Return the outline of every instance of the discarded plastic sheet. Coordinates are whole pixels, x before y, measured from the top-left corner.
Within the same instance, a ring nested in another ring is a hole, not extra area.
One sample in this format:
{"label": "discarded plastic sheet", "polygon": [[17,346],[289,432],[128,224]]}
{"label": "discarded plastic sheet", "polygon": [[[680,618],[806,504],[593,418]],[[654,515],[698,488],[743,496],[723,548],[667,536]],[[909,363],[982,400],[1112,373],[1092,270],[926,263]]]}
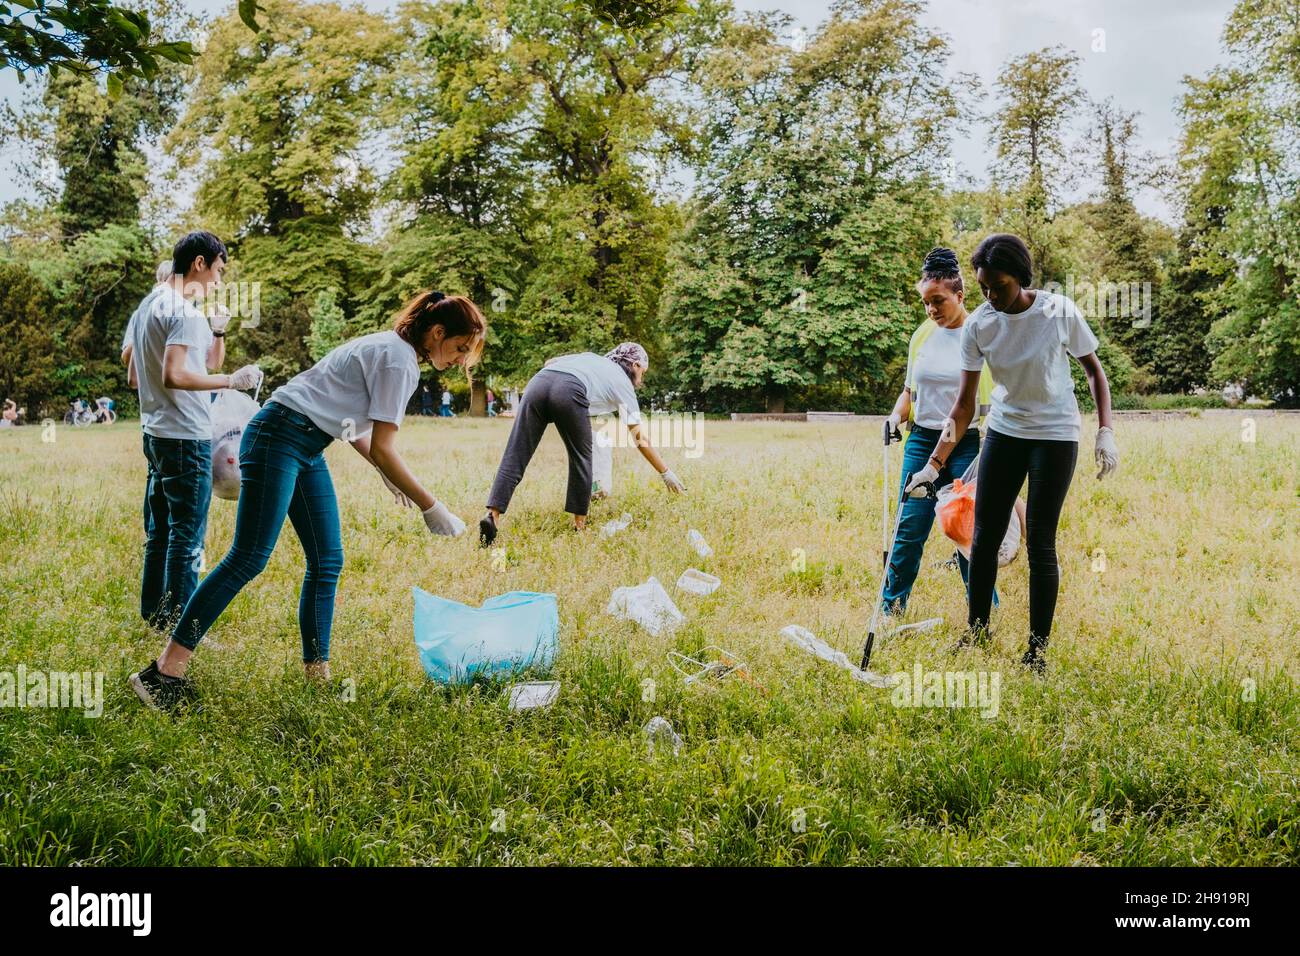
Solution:
{"label": "discarded plastic sheet", "polygon": [[895,686],[896,681],[871,671],[865,671],[853,664],[844,653],[831,647],[807,629],[797,625],[789,625],[781,629],[780,633],[792,643],[822,660],[836,665],[849,672],[854,679],[880,689],[888,689]]}
{"label": "discarded plastic sheet", "polygon": [[698,595],[707,595],[718,589],[721,583],[720,578],[694,568],[689,568],[677,579],[676,586],[679,590]]}
{"label": "discarded plastic sheet", "polygon": [[608,613],[620,618],[633,621],[656,637],[663,631],[672,630],[686,619],[656,577],[652,576],[640,585],[616,588],[606,609]]}
{"label": "discarded plastic sheet", "polygon": [[642,730],[646,738],[649,755],[654,758],[657,750],[667,751],[671,750],[672,756],[677,756],[680,751],[683,742],[681,737],[673,730],[671,723],[661,716],[656,716],[649,721]]}
{"label": "discarded plastic sheet", "polygon": [[513,685],[509,691],[509,709],[514,710],[523,710],[549,707],[558,696],[560,685],[558,681],[538,681],[536,682],[524,682]]}
{"label": "discarded plastic sheet", "polygon": [[632,516],[629,512],[624,512],[619,519],[615,519],[608,522],[602,526],[601,533],[601,537],[611,537],[617,533],[629,527],[632,521]]}
{"label": "discarded plastic sheet", "polygon": [[[699,660],[676,650],[668,651],[667,658],[670,666],[684,678],[684,684],[689,686],[714,681],[720,681],[741,669],[742,665],[723,649],[712,645],[701,649]],[[716,651],[719,655],[717,660],[706,660],[705,656],[707,651]]]}
{"label": "discarded plastic sheet", "polygon": [[514,591],[490,598],[477,608],[431,594],[414,587],[414,637],[422,666],[432,679],[447,683],[468,682],[477,674],[491,675],[516,673],[531,667],[547,667],[554,660],[558,637],[558,613],[555,594]]}
{"label": "discarded plastic sheet", "polygon": [[930,630],[942,623],[944,619],[940,617],[936,617],[918,622],[897,627],[892,631],[895,635],[907,632],[921,632]]}
{"label": "discarded plastic sheet", "polygon": [[708,557],[712,555],[713,551],[699,531],[693,528],[688,530],[688,540],[691,545],[701,557]]}

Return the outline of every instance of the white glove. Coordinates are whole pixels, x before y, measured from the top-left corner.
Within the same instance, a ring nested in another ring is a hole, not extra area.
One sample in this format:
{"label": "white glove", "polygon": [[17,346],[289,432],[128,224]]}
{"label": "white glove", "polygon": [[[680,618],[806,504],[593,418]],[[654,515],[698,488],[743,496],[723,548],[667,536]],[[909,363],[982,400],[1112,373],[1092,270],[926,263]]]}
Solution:
{"label": "white glove", "polygon": [[433,506],[422,512],[423,517],[427,527],[433,534],[456,537],[464,533],[466,526],[464,522],[451,512],[440,502],[435,502]]}
{"label": "white glove", "polygon": [[1096,437],[1094,458],[1100,469],[1097,475],[1099,481],[1116,470],[1119,462],[1119,450],[1112,429],[1107,426],[1099,429]]}
{"label": "white glove", "polygon": [[905,487],[904,492],[905,496],[911,497],[914,489],[927,482],[934,483],[938,477],[938,471],[932,462],[928,462],[924,468],[913,474],[912,478]]}
{"label": "white glove", "polygon": [[901,435],[900,430],[901,420],[897,413],[891,413],[887,418],[884,424],[884,444],[888,445],[896,441],[901,441]]}
{"label": "white glove", "polygon": [[231,317],[229,312],[222,306],[217,306],[210,318],[210,322],[211,330],[215,333],[221,333],[225,332]]}
{"label": "white glove", "polygon": [[684,486],[678,477],[669,469],[660,474],[669,492],[676,494],[684,492],[685,490]]}
{"label": "white glove", "polygon": [[256,364],[251,364],[240,368],[233,373],[229,375],[229,388],[233,389],[242,390],[254,388],[260,384],[263,374]]}
{"label": "white glove", "polygon": [[389,492],[393,494],[395,502],[400,506],[405,507],[411,507],[412,503],[406,495],[392,482],[388,478],[377,466],[375,466],[385,486]]}

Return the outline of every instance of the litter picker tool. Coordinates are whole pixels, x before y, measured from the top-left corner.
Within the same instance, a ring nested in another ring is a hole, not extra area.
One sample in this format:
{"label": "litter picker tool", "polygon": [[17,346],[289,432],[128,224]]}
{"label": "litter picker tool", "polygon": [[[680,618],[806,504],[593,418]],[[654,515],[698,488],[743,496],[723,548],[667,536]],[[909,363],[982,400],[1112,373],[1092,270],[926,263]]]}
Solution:
{"label": "litter picker tool", "polygon": [[[936,499],[937,493],[934,482],[923,482],[912,489],[910,495],[900,495],[891,532],[888,517],[890,498],[888,474],[889,445],[893,439],[901,439],[901,434],[894,428],[892,435],[889,419],[884,422],[883,444],[882,495],[882,566],[880,582],[865,644],[861,668],[866,671],[869,666],[877,632],[880,628],[884,596],[888,573],[889,559],[901,519],[906,497]],[[938,618],[895,629],[895,632],[930,629],[942,619]],[[908,472],[903,481],[904,488],[911,481],[912,474]]]}

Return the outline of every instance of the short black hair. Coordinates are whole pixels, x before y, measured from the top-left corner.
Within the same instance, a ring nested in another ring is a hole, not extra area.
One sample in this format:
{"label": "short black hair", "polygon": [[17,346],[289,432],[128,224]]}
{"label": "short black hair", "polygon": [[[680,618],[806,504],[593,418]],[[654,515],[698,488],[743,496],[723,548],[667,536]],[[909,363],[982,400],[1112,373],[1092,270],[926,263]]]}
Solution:
{"label": "short black hair", "polygon": [[1031,253],[1022,239],[1012,234],[994,234],[985,238],[976,249],[971,258],[972,267],[976,270],[983,268],[995,270],[1016,278],[1022,287],[1028,287],[1032,285],[1033,265]]}
{"label": "short black hair", "polygon": [[227,247],[215,234],[204,231],[195,231],[187,234],[174,246],[172,257],[173,273],[184,278],[197,258],[202,255],[210,266],[219,258],[228,261]]}

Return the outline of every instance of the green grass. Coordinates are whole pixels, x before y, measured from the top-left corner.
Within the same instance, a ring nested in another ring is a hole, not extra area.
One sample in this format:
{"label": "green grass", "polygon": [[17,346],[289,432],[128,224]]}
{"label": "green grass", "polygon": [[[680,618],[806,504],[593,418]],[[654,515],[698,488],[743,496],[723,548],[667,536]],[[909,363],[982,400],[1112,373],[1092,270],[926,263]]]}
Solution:
{"label": "green grass", "polygon": [[[36,427],[0,434],[0,670],[103,670],[106,708],[98,720],[70,710],[0,710],[0,862],[22,864],[1194,864],[1300,863],[1300,699],[1293,679],[1300,661],[1300,529],[1296,528],[1300,421],[1262,418],[1252,446],[1232,415],[1118,425],[1124,461],[1114,481],[1096,482],[1087,438],[1058,539],[1064,579],[1046,679],[1018,672],[1027,617],[1024,553],[998,580],[1004,603],[989,649],[947,656],[965,617],[959,576],[935,565],[951,552],[935,529],[913,598],[913,617],[944,616],[945,626],[878,647],[878,671],[974,669],[1001,674],[1000,711],[990,720],[974,709],[909,708],[786,645],[778,629],[798,622],[856,658],[879,579],[879,429],[866,425],[708,422],[702,458],[665,453],[691,493],[675,500],[631,450],[616,451],[616,498],[593,509],[592,529],[627,509],[636,520],[614,539],[572,533],[561,513],[564,466],[559,440],[549,435],[503,526],[504,571],[470,539],[431,539],[416,514],[392,507],[371,469],[343,445],[327,452],[340,494],[347,557],[333,637],[334,676],[356,681],[355,702],[303,686],[295,616],[302,554],[288,526],[266,572],[236,600],[194,659],[202,711],[175,719],[144,710],[124,683],[161,645],[137,617],[142,467],[137,424],[59,432],[47,445]],[[445,690],[424,678],[411,641],[411,585],[469,603],[515,588],[559,594],[562,696],[548,712],[510,713],[494,684]],[[414,469],[466,519],[476,518],[509,424],[462,420],[404,425],[401,444]],[[668,587],[688,565],[721,576],[722,588],[706,598],[674,594],[689,620],[674,635],[655,638],[602,612],[614,587],[657,575]],[[735,679],[711,688],[684,688],[665,655],[716,643],[740,656],[763,689]],[[680,756],[648,756],[640,728],[659,713],[684,737]],[[234,505],[214,500],[207,547],[211,565],[229,545]],[[700,560],[685,542],[688,527],[700,528],[716,553]]]}

